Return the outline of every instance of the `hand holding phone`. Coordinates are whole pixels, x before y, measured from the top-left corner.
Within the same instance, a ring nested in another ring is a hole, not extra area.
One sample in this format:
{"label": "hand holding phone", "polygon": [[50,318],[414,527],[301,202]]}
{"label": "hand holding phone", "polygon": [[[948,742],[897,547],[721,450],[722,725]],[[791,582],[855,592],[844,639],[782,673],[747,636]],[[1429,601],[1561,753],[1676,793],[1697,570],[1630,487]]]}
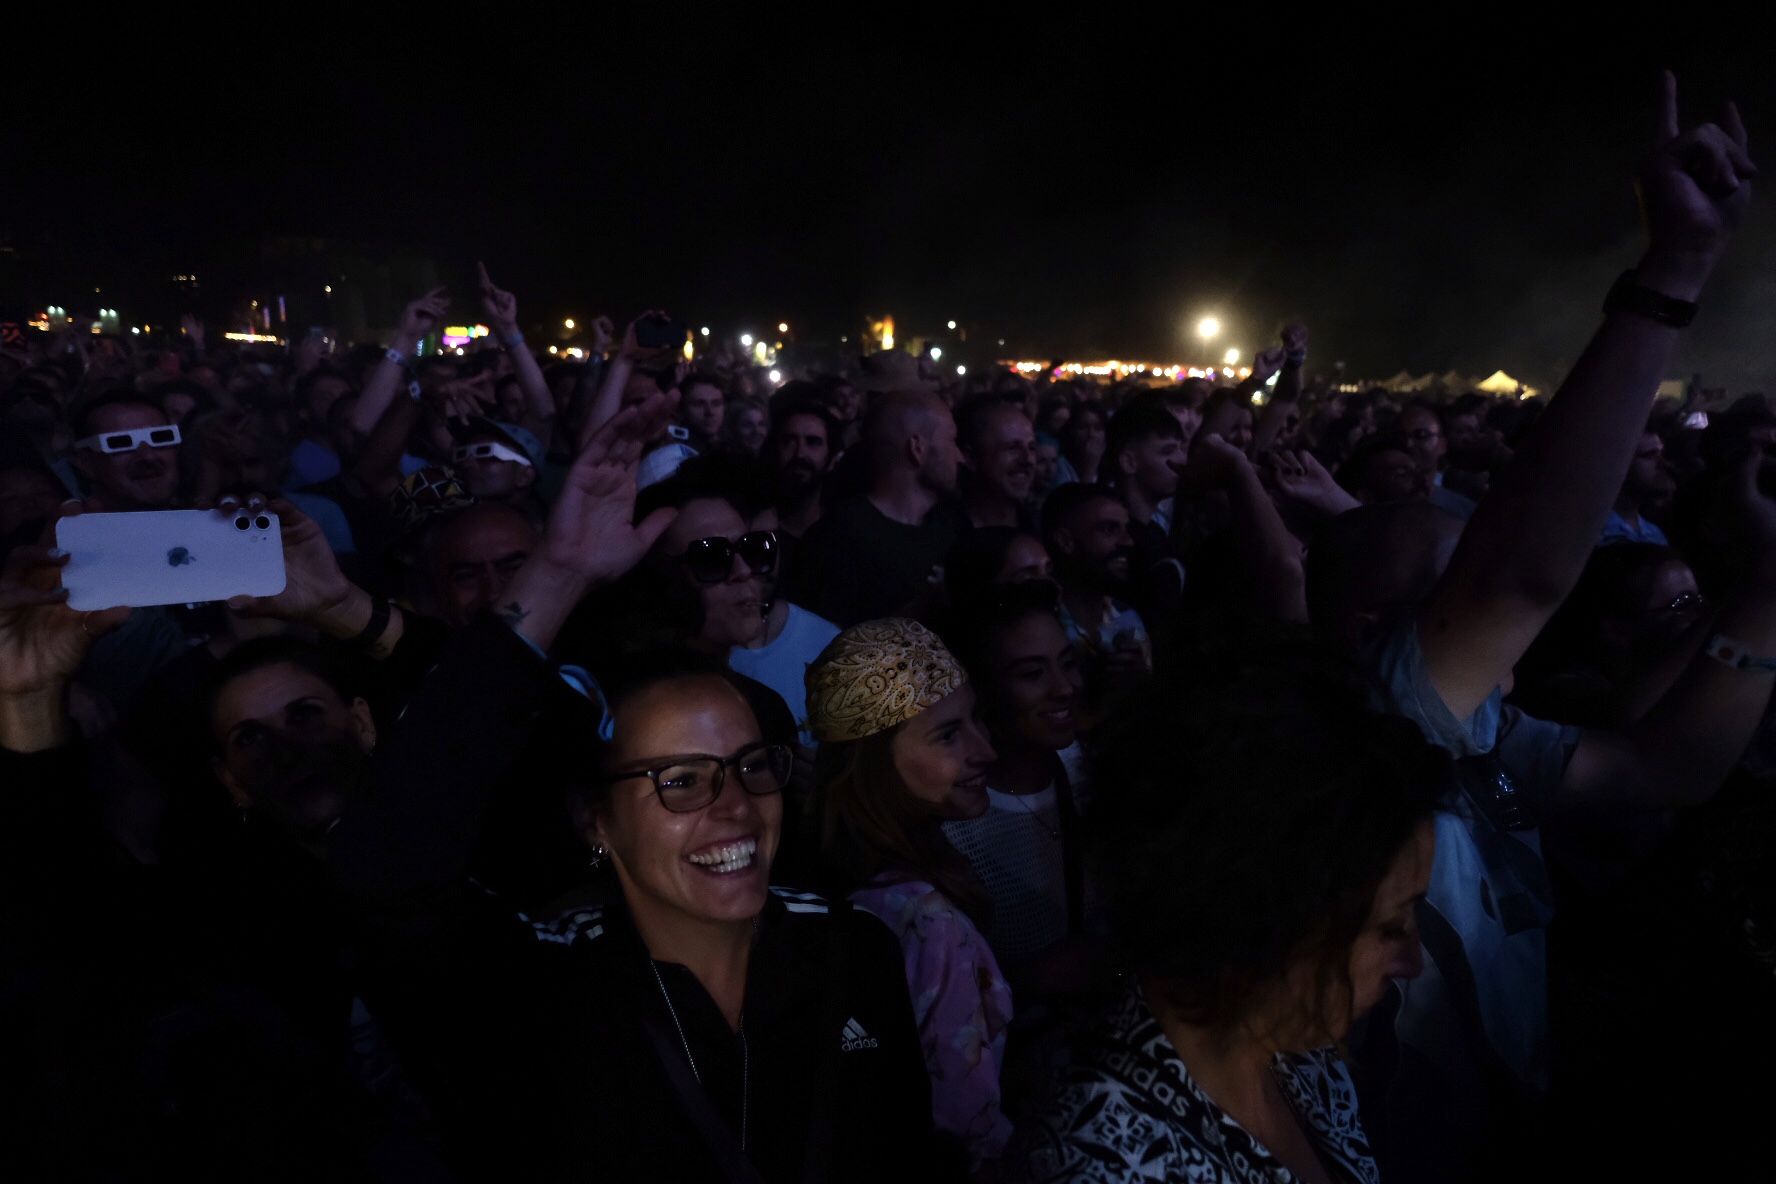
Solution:
{"label": "hand holding phone", "polygon": [[237,596],[271,597],[284,589],[286,578],[279,519],[262,508],[235,507],[221,511],[187,510],[79,514],[56,522],[56,545],[71,555],[61,575],[69,607],[82,611],[221,601]]}

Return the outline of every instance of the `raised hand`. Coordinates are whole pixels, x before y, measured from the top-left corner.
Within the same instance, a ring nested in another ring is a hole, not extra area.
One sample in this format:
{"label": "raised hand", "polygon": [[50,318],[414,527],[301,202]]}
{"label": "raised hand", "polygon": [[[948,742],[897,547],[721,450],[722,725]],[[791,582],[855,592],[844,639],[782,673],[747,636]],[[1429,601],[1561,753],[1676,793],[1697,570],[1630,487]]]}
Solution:
{"label": "raised hand", "polygon": [[39,545],[14,548],[0,569],[0,698],[17,699],[47,693],[58,694],[80,666],[94,638],[121,623],[130,614],[128,607],[85,613],[67,607],[67,590],[61,586],[60,573],[70,556],[54,548],[48,535]]}
{"label": "raised hand", "polygon": [[1281,346],[1269,348],[1258,353],[1253,359],[1251,376],[1248,381],[1261,385],[1267,383],[1270,377],[1280,372],[1286,359],[1284,350]]}
{"label": "raised hand", "polygon": [[638,345],[636,331],[638,325],[651,318],[664,318],[668,315],[660,310],[648,310],[633,320],[627,325],[618,353],[619,357],[632,362],[648,362],[676,349],[672,346],[653,348],[643,348]]}
{"label": "raised hand", "polygon": [[1329,514],[1336,514],[1359,505],[1358,501],[1342,488],[1311,452],[1279,449],[1271,454],[1272,478],[1277,492],[1291,500]]}
{"label": "raised hand", "polygon": [[593,587],[616,580],[638,564],[678,513],[669,507],[657,510],[640,523],[635,523],[636,469],[644,449],[670,418],[670,404],[662,393],[657,394],[621,410],[593,433],[574,461],[546,525],[543,540],[514,577],[496,613],[537,647],[547,650],[575,605]]}
{"label": "raised hand", "polygon": [[550,563],[592,584],[611,582],[635,567],[675,516],[675,510],[657,511],[639,524],[633,521],[636,494],[635,471],[644,449],[670,418],[670,405],[664,394],[656,394],[621,411],[594,434],[574,462],[548,520],[541,550]]}
{"label": "raised hand", "polygon": [[410,352],[415,345],[442,322],[448,310],[449,302],[444,288],[439,287],[412,301],[403,310],[396,334],[397,347],[403,352]]}
{"label": "raised hand", "polygon": [[1198,488],[1219,488],[1224,487],[1251,470],[1251,463],[1246,454],[1215,432],[1205,435],[1199,435],[1183,475],[1189,483]]}
{"label": "raised hand", "polygon": [[1287,354],[1298,354],[1305,351],[1308,346],[1308,330],[1306,326],[1298,323],[1293,323],[1284,328],[1281,335],[1283,347]]}
{"label": "raised hand", "polygon": [[248,512],[257,512],[262,506],[278,516],[286,575],[286,586],[278,594],[266,597],[235,597],[227,602],[227,607],[243,616],[276,618],[289,621],[316,622],[341,609],[355,589],[344,575],[320,527],[287,500],[253,494],[243,502],[234,496],[221,499],[215,512],[230,518],[244,505]]}
{"label": "raised hand", "polygon": [[1724,106],[1720,123],[1703,123],[1685,132],[1680,129],[1676,78],[1668,71],[1664,74],[1656,145],[1639,173],[1638,187],[1651,244],[1648,261],[1642,265],[1642,280],[1671,296],[1692,300],[1742,220],[1750,199],[1750,180],[1758,173],[1748,154],[1746,130],[1734,103]]}
{"label": "raised hand", "polygon": [[502,340],[512,337],[518,333],[518,320],[515,295],[497,287],[490,278],[484,263],[477,262],[478,274],[483,307],[493,327]]}
{"label": "raised hand", "polygon": [[493,405],[496,397],[493,385],[493,374],[485,371],[473,378],[447,382],[424,391],[429,406],[443,418],[463,420],[479,415]]}

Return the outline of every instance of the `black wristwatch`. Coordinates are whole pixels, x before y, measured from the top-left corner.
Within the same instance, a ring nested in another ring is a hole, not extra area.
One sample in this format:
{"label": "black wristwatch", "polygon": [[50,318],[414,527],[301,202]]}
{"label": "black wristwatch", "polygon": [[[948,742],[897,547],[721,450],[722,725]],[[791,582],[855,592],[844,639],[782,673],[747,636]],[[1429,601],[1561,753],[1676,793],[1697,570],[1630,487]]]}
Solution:
{"label": "black wristwatch", "polygon": [[1674,298],[1640,284],[1637,272],[1631,269],[1622,274],[1611,288],[1604,305],[1605,312],[1623,311],[1635,313],[1665,325],[1678,328],[1687,327],[1694,319],[1698,306],[1695,302]]}
{"label": "black wristwatch", "polygon": [[356,635],[348,640],[347,644],[356,647],[369,647],[379,641],[387,630],[391,619],[391,606],[387,598],[373,594],[371,615],[363,629]]}

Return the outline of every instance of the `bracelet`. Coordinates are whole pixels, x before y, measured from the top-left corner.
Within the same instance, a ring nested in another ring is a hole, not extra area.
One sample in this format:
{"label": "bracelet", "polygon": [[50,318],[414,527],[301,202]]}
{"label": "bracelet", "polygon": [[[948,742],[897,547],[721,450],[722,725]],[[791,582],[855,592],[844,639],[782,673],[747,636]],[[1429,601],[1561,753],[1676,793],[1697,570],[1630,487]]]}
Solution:
{"label": "bracelet", "polygon": [[1693,320],[1698,308],[1696,303],[1671,297],[1640,284],[1637,272],[1631,269],[1622,274],[1611,288],[1604,305],[1604,312],[1624,311],[1634,313],[1670,327],[1681,328],[1688,326]]}
{"label": "bracelet", "polygon": [[502,337],[502,343],[509,350],[514,350],[523,348],[526,343],[521,333],[508,338]]}
{"label": "bracelet", "polygon": [[422,401],[423,389],[420,383],[416,380],[410,380],[407,386],[407,391],[412,401],[417,402]]}
{"label": "bracelet", "polygon": [[1723,634],[1716,634],[1710,639],[1706,651],[1708,657],[1731,669],[1764,672],[1776,672],[1776,658],[1755,656],[1746,645]]}
{"label": "bracelet", "polygon": [[385,352],[386,359],[406,370],[410,370],[412,366],[412,360],[407,354],[389,347]]}
{"label": "bracelet", "polygon": [[391,617],[391,605],[385,597],[377,595],[372,597],[371,614],[367,623],[359,633],[348,640],[347,644],[360,647],[370,646],[380,639],[387,630]]}

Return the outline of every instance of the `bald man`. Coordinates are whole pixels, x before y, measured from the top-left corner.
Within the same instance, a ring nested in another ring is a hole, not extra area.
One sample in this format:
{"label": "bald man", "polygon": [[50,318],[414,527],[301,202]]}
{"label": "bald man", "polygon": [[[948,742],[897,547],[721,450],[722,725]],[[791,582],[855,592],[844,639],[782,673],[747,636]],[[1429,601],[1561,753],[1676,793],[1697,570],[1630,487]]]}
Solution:
{"label": "bald man", "polygon": [[942,573],[939,564],[966,524],[955,498],[960,460],[955,423],[946,404],[929,394],[888,394],[878,399],[866,414],[861,445],[868,462],[869,478],[863,495],[835,503],[805,539],[799,559],[799,603],[840,626],[906,611],[919,604]]}

